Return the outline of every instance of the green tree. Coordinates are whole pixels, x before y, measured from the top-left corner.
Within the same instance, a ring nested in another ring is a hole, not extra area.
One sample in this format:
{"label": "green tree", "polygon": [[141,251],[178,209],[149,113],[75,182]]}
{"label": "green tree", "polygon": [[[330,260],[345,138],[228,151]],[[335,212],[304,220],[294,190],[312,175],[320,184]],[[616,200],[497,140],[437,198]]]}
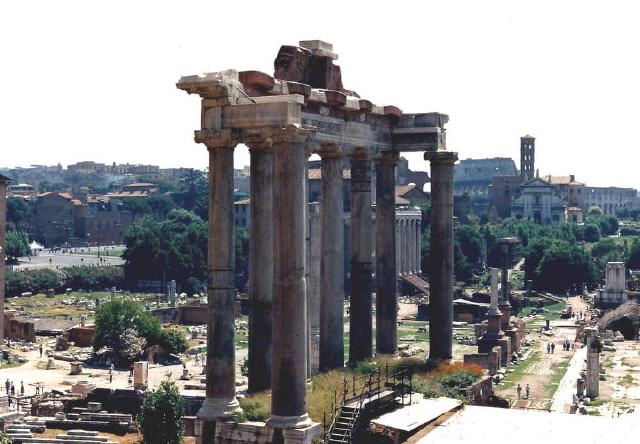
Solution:
{"label": "green tree", "polygon": [[555,241],[546,249],[534,276],[534,286],[539,289],[554,292],[564,292],[578,285],[594,283],[598,278],[599,274],[595,263],[590,255],[577,245],[572,245],[565,241]]}
{"label": "green tree", "polygon": [[10,264],[18,263],[18,257],[24,257],[30,255],[30,245],[27,236],[23,232],[13,231],[8,231],[6,234],[6,255]]}
{"label": "green tree", "polygon": [[160,345],[170,353],[180,353],[185,351],[187,347],[185,337],[175,331],[163,330],[159,320],[152,315],[142,310],[139,304],[131,300],[116,299],[101,305],[96,311],[95,326],[93,341],[93,347],[96,352],[105,348],[112,357],[123,363],[130,363],[141,351],[144,346]]}
{"label": "green tree", "polygon": [[633,243],[629,251],[629,256],[626,263],[627,268],[630,269],[636,270],[640,269],[640,238],[637,238]]}
{"label": "green tree", "polygon": [[599,225],[591,223],[589,223],[584,226],[584,240],[587,242],[597,242],[600,240],[601,234]]}
{"label": "green tree", "polygon": [[183,399],[176,384],[170,381],[163,381],[158,388],[151,392],[145,399],[142,405],[141,410],[137,418],[143,438],[142,444],[181,444],[183,440],[184,430],[184,419],[185,404]]}
{"label": "green tree", "polygon": [[249,234],[247,230],[240,228],[235,230],[235,282],[236,288],[244,290],[248,281],[249,267]]}
{"label": "green tree", "polygon": [[603,257],[611,252],[617,251],[618,247],[614,240],[610,238],[603,238],[594,244],[591,251],[594,257]]}
{"label": "green tree", "polygon": [[8,197],[6,201],[7,217],[7,224],[16,231],[24,227],[25,223],[29,222],[33,214],[31,207],[22,197]]}
{"label": "green tree", "polygon": [[455,229],[455,237],[458,241],[463,254],[464,254],[471,266],[476,265],[482,261],[483,257],[483,241],[478,228],[470,225],[461,225]]}
{"label": "green tree", "polygon": [[180,289],[189,292],[195,291],[192,287],[193,278],[203,282],[206,278],[207,250],[207,225],[202,219],[193,213],[180,209],[174,209],[169,214],[167,218],[162,220],[147,216],[129,227],[124,239],[125,249],[122,256],[125,261],[125,276],[131,286],[135,286],[139,280],[167,280],[175,279]]}
{"label": "green tree", "polygon": [[589,208],[587,213],[587,217],[597,216],[601,216],[603,215],[603,211],[599,206],[595,206],[595,205]]}

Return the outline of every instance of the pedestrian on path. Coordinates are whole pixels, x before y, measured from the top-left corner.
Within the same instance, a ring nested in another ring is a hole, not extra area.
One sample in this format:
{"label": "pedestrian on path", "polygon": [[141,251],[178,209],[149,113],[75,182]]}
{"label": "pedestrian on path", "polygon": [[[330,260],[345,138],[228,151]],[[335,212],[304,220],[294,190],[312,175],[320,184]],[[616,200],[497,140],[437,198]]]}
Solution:
{"label": "pedestrian on path", "polygon": [[551,351],[551,343],[548,342],[547,345],[547,353],[549,354]]}
{"label": "pedestrian on path", "polygon": [[25,392],[24,384],[22,380],[21,382],[21,386],[20,391],[21,396],[24,396]]}
{"label": "pedestrian on path", "polygon": [[530,393],[530,387],[528,383],[525,388],[525,395],[526,399],[529,399]]}
{"label": "pedestrian on path", "polygon": [[551,343],[551,352],[553,355],[555,348],[555,343]]}
{"label": "pedestrian on path", "polygon": [[522,388],[520,384],[518,384],[517,387],[517,393],[518,399],[521,399]]}

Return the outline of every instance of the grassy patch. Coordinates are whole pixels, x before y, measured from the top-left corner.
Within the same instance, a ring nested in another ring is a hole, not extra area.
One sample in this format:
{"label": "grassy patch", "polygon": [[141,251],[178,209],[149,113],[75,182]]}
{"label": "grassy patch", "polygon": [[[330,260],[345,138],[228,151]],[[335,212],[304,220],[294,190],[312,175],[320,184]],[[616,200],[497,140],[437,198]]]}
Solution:
{"label": "grassy patch", "polygon": [[546,390],[545,398],[552,398],[556,391],[560,382],[566,373],[570,361],[571,360],[567,359],[562,362],[552,363],[551,368],[552,374],[548,382],[545,386],[545,392]]}
{"label": "grassy patch", "polygon": [[523,377],[524,375],[529,373],[532,368],[541,360],[541,352],[538,350],[533,350],[526,358],[519,361],[513,368],[513,372],[508,372],[505,377],[499,385],[500,390],[507,390],[514,387]]}

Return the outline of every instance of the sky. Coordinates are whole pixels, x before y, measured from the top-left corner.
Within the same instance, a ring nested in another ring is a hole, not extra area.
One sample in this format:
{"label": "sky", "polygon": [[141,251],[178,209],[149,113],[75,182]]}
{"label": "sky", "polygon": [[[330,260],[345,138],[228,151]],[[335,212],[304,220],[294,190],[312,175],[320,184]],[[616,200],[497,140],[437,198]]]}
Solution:
{"label": "sky", "polygon": [[[519,137],[529,133],[536,137],[536,166],[542,174],[569,175],[592,186],[628,186],[640,188],[638,126],[640,110],[640,2],[579,0],[357,1],[172,1],[37,1],[1,2],[0,8],[0,167],[69,163],[86,160],[110,163],[141,163],[202,168],[207,164],[206,148],[193,142],[193,131],[199,124],[199,99],[175,88],[180,76],[233,68],[259,70],[273,74],[273,61],[281,44],[297,44],[298,40],[320,39],[333,43],[342,70],[344,86],[379,105],[396,105],[406,112],[442,112],[450,115],[447,131],[448,149],[459,153],[459,158],[512,157],[519,163]],[[429,169],[419,152],[407,156],[413,169]],[[248,151],[238,148],[235,161],[237,168],[248,163]]]}

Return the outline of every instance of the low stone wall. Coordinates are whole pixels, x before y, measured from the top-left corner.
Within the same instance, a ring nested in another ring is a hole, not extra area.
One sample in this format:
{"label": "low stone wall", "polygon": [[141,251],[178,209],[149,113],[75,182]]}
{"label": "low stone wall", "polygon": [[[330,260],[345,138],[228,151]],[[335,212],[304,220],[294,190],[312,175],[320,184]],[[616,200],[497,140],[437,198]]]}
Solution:
{"label": "low stone wall", "polygon": [[16,318],[13,313],[4,312],[4,339],[25,340],[31,342],[36,342],[35,323],[32,321]]}
{"label": "low stone wall", "polygon": [[207,323],[207,317],[208,309],[206,304],[199,304],[195,305],[185,305],[173,308],[163,308],[152,310],[151,313],[163,323],[171,323],[185,325],[202,325]]}
{"label": "low stone wall", "polygon": [[474,364],[478,365],[489,372],[489,375],[494,375],[500,367],[501,358],[500,360],[501,351],[500,347],[493,347],[492,351],[487,353],[465,354],[463,358],[465,364]]}
{"label": "low stone wall", "polygon": [[69,330],[68,335],[69,341],[74,342],[75,345],[79,347],[86,347],[91,346],[94,333],[95,329],[95,326],[87,326],[85,327],[74,327]]}
{"label": "low stone wall", "polygon": [[320,426],[317,424],[306,429],[299,430],[289,429],[274,429],[265,426],[265,423],[259,422],[247,422],[238,424],[231,422],[218,422],[216,425],[215,436],[213,442],[220,444],[242,444],[246,443],[263,444],[311,444],[314,438],[320,435]]}
{"label": "low stone wall", "polygon": [[491,376],[485,376],[471,386],[469,390],[469,405],[487,405],[491,396],[493,395],[493,384]]}

